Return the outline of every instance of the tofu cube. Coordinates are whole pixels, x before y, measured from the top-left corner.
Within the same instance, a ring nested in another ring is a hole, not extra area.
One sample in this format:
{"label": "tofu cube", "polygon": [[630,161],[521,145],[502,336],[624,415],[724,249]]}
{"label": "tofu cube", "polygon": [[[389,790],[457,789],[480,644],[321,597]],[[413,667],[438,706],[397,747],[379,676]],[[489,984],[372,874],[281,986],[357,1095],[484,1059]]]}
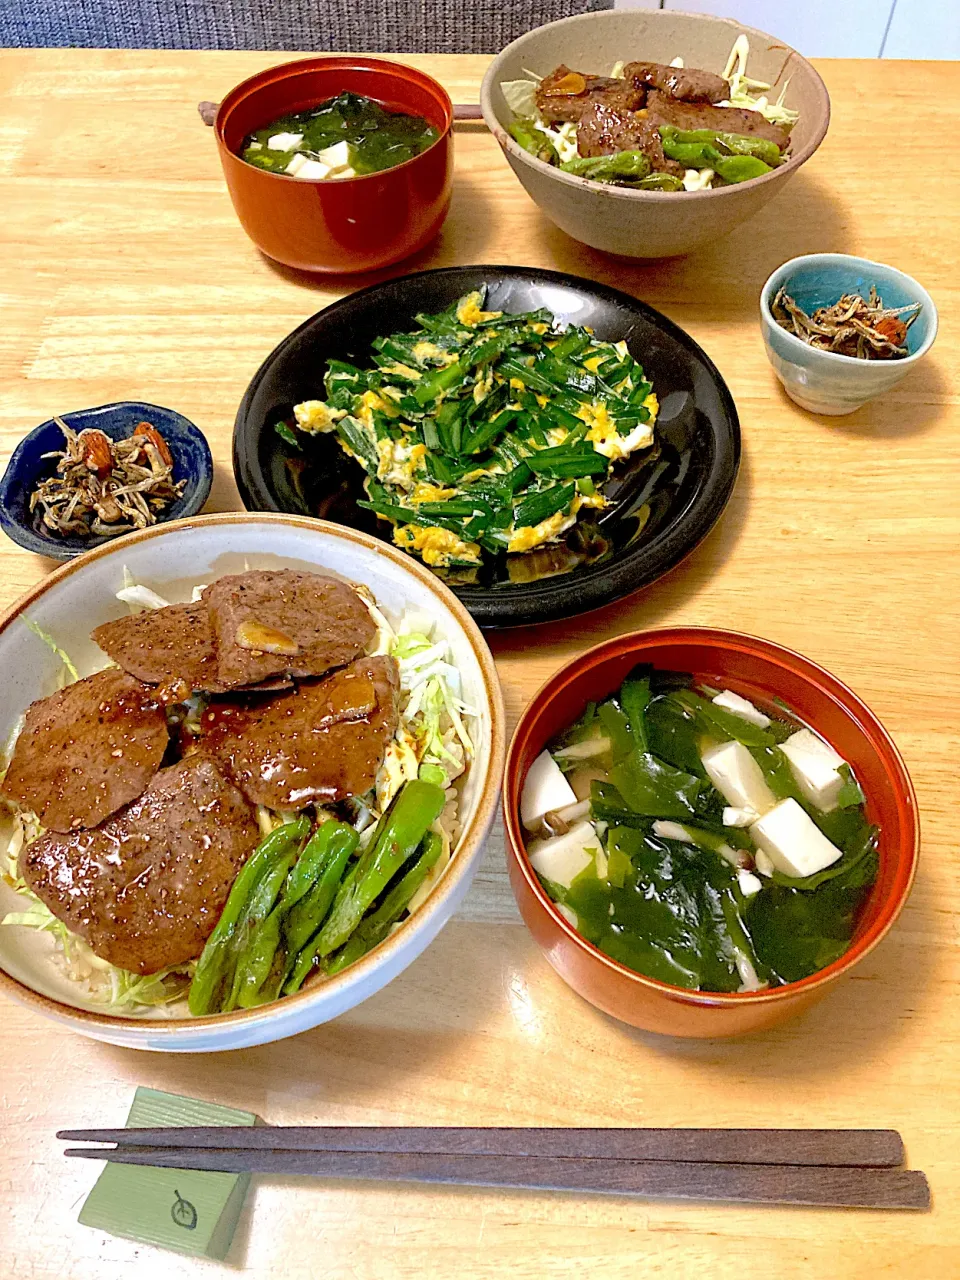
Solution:
{"label": "tofu cube", "polygon": [[334,171],[346,168],[350,165],[349,147],[346,141],[340,141],[318,152],[317,159]]}
{"label": "tofu cube", "polygon": [[831,865],[842,857],[842,851],[827,839],[802,807],[791,797],[778,803],[749,828],[749,834],[759,849],[766,853],[776,869],[788,876],[800,878],[814,874]]}
{"label": "tofu cube", "polygon": [[724,690],[713,698],[712,702],[717,706],[739,717],[760,728],[767,728],[771,722],[770,718],[758,708],[753,703],[732,691]]}
{"label": "tofu cube", "polygon": [[600,850],[600,840],[592,823],[585,821],[573,827],[566,835],[533,842],[528,849],[528,855],[534,870],[545,878],[565,888],[569,888],[576,877],[594,862]]}
{"label": "tofu cube", "polygon": [[[331,171],[329,166],[315,159],[300,157],[304,161],[294,172],[293,176],[301,180],[308,180],[313,181],[325,179],[330,175]],[[286,172],[291,172],[289,165]]]}
{"label": "tofu cube", "polygon": [[531,765],[524,782],[520,804],[520,814],[523,825],[528,828],[534,828],[545,813],[565,808],[577,802],[577,798],[571,786],[549,752],[543,751]]}
{"label": "tofu cube", "polygon": [[781,748],[788,761],[795,780],[803,795],[822,812],[829,812],[837,807],[838,795],[844,783],[838,769],[846,762],[830,746],[807,728],[795,732],[781,744]]}
{"label": "tofu cube", "polygon": [[758,849],[755,856],[754,861],[756,871],[761,875],[768,877],[772,876],[775,869],[774,865],[770,858],[762,849]]}
{"label": "tofu cube", "polygon": [[746,897],[752,896],[759,892],[762,888],[762,883],[758,877],[751,872],[745,869],[740,869],[737,874],[738,883],[742,894]]}
{"label": "tofu cube", "polygon": [[774,806],[777,800],[767,784],[759,765],[744,745],[734,740],[711,748],[703,754],[702,761],[710,780],[731,807],[737,809],[751,809],[761,815]]}
{"label": "tofu cube", "polygon": [[728,806],[722,810],[722,825],[737,828],[747,827],[761,815],[751,808],[736,808]]}
{"label": "tofu cube", "polygon": [[289,151],[300,145],[303,139],[303,135],[286,132],[274,135],[268,139],[267,144],[268,149],[280,151]]}

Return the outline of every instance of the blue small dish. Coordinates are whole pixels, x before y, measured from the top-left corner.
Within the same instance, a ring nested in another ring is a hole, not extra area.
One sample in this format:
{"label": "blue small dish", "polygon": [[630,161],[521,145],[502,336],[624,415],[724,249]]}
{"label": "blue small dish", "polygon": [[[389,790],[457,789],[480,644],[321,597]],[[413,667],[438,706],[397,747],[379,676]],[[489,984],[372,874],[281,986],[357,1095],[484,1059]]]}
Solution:
{"label": "blue small dish", "polygon": [[[820,415],[843,415],[853,412],[869,400],[891,389],[922,359],[934,342],[938,326],[937,310],[929,294],[916,280],[890,266],[845,254],[820,253],[795,258],[782,265],[768,279],[760,295],[761,327],[768,357],[787,394],[802,407]],[[781,286],[807,314],[822,306],[830,306],[848,292],[867,296],[873,284],[886,307],[901,307],[920,301],[921,311],[907,332],[908,357],[885,360],[866,360],[813,348],[775,322],[770,308]]]}
{"label": "blue small dish", "polygon": [[[78,432],[86,428],[98,428],[114,441],[129,436],[140,421],[147,421],[158,429],[168,444],[174,463],[174,481],[187,480],[182,494],[158,520],[160,524],[198,514],[210,493],[214,465],[207,441],[198,428],[185,417],[169,409],[142,402],[121,402],[59,415],[66,424]],[[29,551],[59,560],[69,560],[101,544],[120,540],[106,537],[60,537],[39,527],[29,509],[29,499],[38,482],[55,473],[56,461],[43,455],[63,450],[65,442],[59,426],[52,419],[33,429],[14,450],[0,484],[0,527],[14,541]]]}

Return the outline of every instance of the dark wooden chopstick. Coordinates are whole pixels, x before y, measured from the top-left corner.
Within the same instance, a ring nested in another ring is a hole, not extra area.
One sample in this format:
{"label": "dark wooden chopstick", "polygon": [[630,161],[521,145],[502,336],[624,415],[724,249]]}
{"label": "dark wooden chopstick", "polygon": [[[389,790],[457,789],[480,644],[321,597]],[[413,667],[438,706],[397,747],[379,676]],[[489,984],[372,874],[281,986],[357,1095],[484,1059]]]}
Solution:
{"label": "dark wooden chopstick", "polygon": [[261,1173],[471,1185],[676,1198],[822,1206],[925,1210],[930,1205],[929,1189],[923,1173],[897,1169],[817,1167],[804,1166],[504,1156],[260,1149],[233,1148],[120,1147],[107,1149],[67,1148],[65,1155],[106,1160],[115,1163],[238,1173]]}
{"label": "dark wooden chopstick", "polygon": [[[453,104],[453,117],[455,122],[483,122],[482,110],[479,104]],[[198,104],[198,111],[204,124],[213,126],[220,103],[209,101],[203,101]]]}
{"label": "dark wooden chopstick", "polygon": [[62,1130],[57,1135],[60,1140],[111,1143],[126,1147],[360,1152],[629,1160],[773,1165],[896,1168],[904,1162],[904,1150],[900,1134],[892,1130],[837,1130],[618,1128],[311,1126],[141,1128]]}

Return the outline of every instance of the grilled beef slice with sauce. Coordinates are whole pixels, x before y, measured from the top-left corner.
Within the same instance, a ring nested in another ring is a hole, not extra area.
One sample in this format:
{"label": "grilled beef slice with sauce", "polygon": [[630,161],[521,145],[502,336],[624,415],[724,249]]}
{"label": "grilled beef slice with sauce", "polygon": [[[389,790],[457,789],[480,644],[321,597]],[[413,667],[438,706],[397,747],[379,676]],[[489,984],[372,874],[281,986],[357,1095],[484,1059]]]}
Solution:
{"label": "grilled beef slice with sauce", "polygon": [[730,88],[729,82],[719,75],[693,68],[681,68],[654,62],[637,61],[626,64],[623,71],[624,78],[648,90],[658,90],[678,100],[693,102],[716,103],[729,98]]}
{"label": "grilled beef slice with sauce", "polygon": [[658,128],[644,113],[628,113],[616,111],[598,102],[583,114],[577,128],[578,153],[584,157],[600,156],[630,150],[640,150],[646,154],[654,170],[682,177],[685,169],[677,163],[665,157]]}
{"label": "grilled beef slice with sauce", "polygon": [[213,701],[202,714],[201,749],[217,757],[225,771],[252,802],[278,810],[300,810],[313,803],[326,803],[364,794],[373,787],[388,744],[397,729],[399,674],[394,658],[379,656],[355,660],[322,681],[298,685],[293,691],[269,697],[258,695]]}
{"label": "grilled beef slice with sauce", "polygon": [[192,691],[223,691],[217,679],[217,653],[208,608],[203,602],[170,605],[159,609],[145,609],[137,614],[117,619],[98,626],[91,634],[91,639],[114,661],[127,672],[146,683],[172,686],[182,682]]}
{"label": "grilled beef slice with sauce", "polygon": [[221,913],[238,872],[261,836],[252,809],[211,758],[197,754],[159,772],[145,793],[98,828],[65,835],[48,833],[23,848],[18,865],[26,884],[71,931],[80,935],[100,958],[134,973],[149,974],[197,958]]}
{"label": "grilled beef slice with sauce", "polygon": [[643,87],[631,81],[576,72],[562,64],[538,83],[536,94],[537,107],[544,120],[552,123],[578,121],[589,107],[598,103],[617,111],[634,111],[643,106],[645,95]]}
{"label": "grilled beef slice with sauce", "polygon": [[44,827],[63,832],[95,826],[142,793],[158,769],[169,741],[166,714],[154,691],[121,670],[109,669],[77,681],[51,696],[30,704],[0,793],[36,813]]}
{"label": "grilled beef slice with sauce", "polygon": [[362,655],[371,645],[377,630],[369,611],[354,587],[330,576],[289,570],[255,571],[220,578],[203,591],[203,602],[209,610],[217,652],[217,677],[222,689],[256,685],[278,676],[303,678],[322,675]]}
{"label": "grilled beef slice with sauce", "polygon": [[647,117],[657,125],[672,125],[682,131],[705,129],[763,138],[774,141],[782,152],[789,143],[790,129],[770,123],[759,111],[730,107],[719,107],[709,104],[678,101],[661,92],[651,91],[647,99]]}

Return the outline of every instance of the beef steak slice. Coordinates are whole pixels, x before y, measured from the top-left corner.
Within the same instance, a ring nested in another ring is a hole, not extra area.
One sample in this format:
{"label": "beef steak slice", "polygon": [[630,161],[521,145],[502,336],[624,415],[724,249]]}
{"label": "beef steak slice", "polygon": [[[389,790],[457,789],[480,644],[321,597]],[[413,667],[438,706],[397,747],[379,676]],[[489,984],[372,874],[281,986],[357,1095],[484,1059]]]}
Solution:
{"label": "beef steak slice", "polygon": [[[644,87],[631,80],[598,76],[575,72],[562,64],[538,83],[536,94],[537,107],[544,120],[552,123],[578,120],[592,105],[600,103],[614,110],[633,111],[643,106],[645,95]],[[583,83],[579,92],[563,92],[565,85],[577,87]]]}
{"label": "beef steak slice", "polygon": [[291,570],[266,570],[222,577],[205,589],[202,598],[209,610],[217,651],[217,679],[224,689],[255,685],[278,676],[306,677],[323,675],[365,653],[377,631],[368,609],[354,588],[334,577]]}
{"label": "beef steak slice", "polygon": [[693,68],[679,68],[665,64],[638,61],[625,64],[623,72],[624,78],[648,89],[658,90],[678,100],[697,102],[716,103],[729,98],[730,88],[729,82],[719,75]]}
{"label": "beef steak slice", "polygon": [[4,796],[35,812],[44,826],[62,832],[95,826],[143,792],[159,767],[170,738],[165,711],[152,690],[120,669],[109,669],[77,681],[51,696],[30,705],[1,789]]}
{"label": "beef steak slice", "polygon": [[295,690],[268,698],[261,696],[218,700],[209,705],[202,717],[201,748],[217,757],[228,775],[252,802],[277,810],[302,809],[312,803],[327,803],[367,793],[374,785],[387,745],[397,729],[399,674],[394,658],[380,656],[358,659],[319,682],[299,685]]}
{"label": "beef steak slice", "polygon": [[102,624],[92,632],[92,639],[125,671],[148,684],[172,684],[182,681],[193,691],[220,691],[217,675],[217,654],[208,609],[203,602],[170,605],[159,609],[145,609],[139,613]]}
{"label": "beef steak slice", "polygon": [[197,958],[218,919],[239,870],[260,839],[252,809],[211,758],[197,753],[158,773],[147,791],[99,828],[63,835],[49,832],[25,847],[20,856],[20,872],[30,888],[71,931],[80,935],[100,958],[134,973],[148,974]]}

